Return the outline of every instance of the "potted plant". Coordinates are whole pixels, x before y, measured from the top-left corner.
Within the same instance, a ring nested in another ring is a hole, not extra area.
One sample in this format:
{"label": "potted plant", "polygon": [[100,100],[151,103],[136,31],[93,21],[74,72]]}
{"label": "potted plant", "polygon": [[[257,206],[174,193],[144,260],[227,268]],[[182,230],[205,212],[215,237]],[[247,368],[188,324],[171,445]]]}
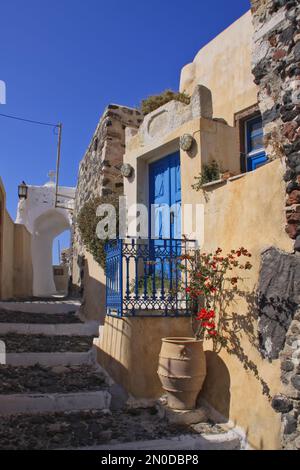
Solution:
{"label": "potted plant", "polygon": [[[212,339],[215,344],[226,345],[226,339],[223,334],[222,301],[226,290],[230,290],[232,299],[241,277],[236,275],[236,270],[247,270],[252,268],[250,261],[240,262],[241,258],[247,258],[252,256],[243,246],[242,247],[223,256],[221,247],[212,253],[202,253],[197,250],[193,256],[187,255],[180,256],[179,268],[188,272],[188,286],[184,288],[191,315],[192,328],[194,333],[194,338],[163,338],[159,361],[158,374],[163,387],[168,395],[168,407],[178,409],[191,409],[195,407],[197,397],[202,387],[206,374],[206,367],[203,343],[205,339]],[[182,260],[188,258],[190,262],[183,265]]]}

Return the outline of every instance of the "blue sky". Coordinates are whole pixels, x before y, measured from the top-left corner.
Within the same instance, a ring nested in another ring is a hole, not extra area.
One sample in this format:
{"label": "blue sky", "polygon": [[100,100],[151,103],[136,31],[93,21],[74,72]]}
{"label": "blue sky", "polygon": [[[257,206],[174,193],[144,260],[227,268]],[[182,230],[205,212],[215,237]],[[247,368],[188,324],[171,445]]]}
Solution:
{"label": "blue sky", "polygon": [[[180,69],[194,58],[199,49],[249,9],[250,0],[215,0],[210,2],[199,0],[5,0],[1,2],[0,55],[0,79],[5,81],[7,89],[7,104],[0,106],[0,112],[54,123],[61,121],[63,125],[62,154],[60,185],[76,185],[78,166],[105,106],[110,103],[138,106],[141,100],[150,94],[157,93],[167,88],[178,89]],[[49,170],[55,169],[56,147],[56,138],[51,128],[36,126],[7,119],[0,117],[0,174],[6,186],[8,211],[15,218],[17,202],[17,185],[23,179],[29,184],[45,184]],[[64,234],[61,238],[62,248],[68,241]]]}

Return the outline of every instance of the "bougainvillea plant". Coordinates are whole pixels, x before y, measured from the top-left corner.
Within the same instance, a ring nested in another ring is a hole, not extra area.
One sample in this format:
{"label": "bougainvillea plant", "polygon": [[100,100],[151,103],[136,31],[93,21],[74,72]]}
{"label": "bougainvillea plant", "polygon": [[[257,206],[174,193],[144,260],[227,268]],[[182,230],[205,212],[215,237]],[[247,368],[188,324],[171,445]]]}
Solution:
{"label": "bougainvillea plant", "polygon": [[188,271],[188,285],[185,289],[190,309],[192,313],[192,326],[196,339],[212,338],[221,343],[226,343],[226,339],[223,335],[222,306],[222,299],[226,290],[230,290],[232,294],[237,290],[238,282],[243,278],[235,273],[239,270],[248,270],[252,268],[250,261],[245,259],[252,256],[243,246],[237,250],[233,250],[225,255],[219,247],[214,253],[202,253],[197,250],[193,256],[185,255],[180,258],[182,259],[188,257],[190,262],[187,267],[182,267]]}

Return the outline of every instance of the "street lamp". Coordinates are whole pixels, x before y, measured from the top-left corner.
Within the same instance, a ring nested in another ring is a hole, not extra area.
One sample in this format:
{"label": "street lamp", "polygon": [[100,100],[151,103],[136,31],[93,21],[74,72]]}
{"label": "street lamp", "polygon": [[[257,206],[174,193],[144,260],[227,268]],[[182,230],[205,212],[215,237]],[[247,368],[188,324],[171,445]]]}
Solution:
{"label": "street lamp", "polygon": [[28,189],[28,187],[24,181],[22,181],[22,182],[18,187],[18,195],[19,199],[27,199]]}

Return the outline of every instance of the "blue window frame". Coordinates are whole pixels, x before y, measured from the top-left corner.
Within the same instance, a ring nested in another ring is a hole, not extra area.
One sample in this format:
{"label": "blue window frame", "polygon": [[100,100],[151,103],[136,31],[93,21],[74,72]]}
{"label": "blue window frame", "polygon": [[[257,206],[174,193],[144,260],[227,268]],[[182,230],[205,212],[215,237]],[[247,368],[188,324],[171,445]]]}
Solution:
{"label": "blue window frame", "polygon": [[268,159],[265,153],[263,142],[263,129],[261,116],[257,116],[250,119],[245,122],[246,146],[247,171],[252,171],[268,162]]}

